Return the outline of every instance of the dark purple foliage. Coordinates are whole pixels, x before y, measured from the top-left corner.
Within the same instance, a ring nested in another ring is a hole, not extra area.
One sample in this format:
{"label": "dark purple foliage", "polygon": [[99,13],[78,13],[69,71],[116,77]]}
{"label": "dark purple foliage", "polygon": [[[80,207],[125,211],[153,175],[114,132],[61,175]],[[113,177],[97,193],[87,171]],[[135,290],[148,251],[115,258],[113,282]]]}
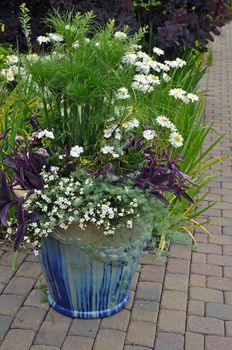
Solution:
{"label": "dark purple foliage", "polygon": [[[128,10],[130,1],[127,0],[128,5],[124,5],[121,0],[73,0],[26,0],[25,2],[30,11],[32,19],[31,22],[32,36],[32,40],[35,51],[39,46],[36,40],[38,36],[45,33],[50,30],[44,25],[44,19],[48,13],[53,8],[62,11],[72,10],[82,12],[84,12],[92,10],[96,17],[96,23],[99,25],[104,25],[110,19],[115,18],[117,26],[123,27],[125,25],[129,25],[132,30],[134,31],[138,29],[138,25],[134,13]],[[25,39],[22,32],[19,20],[19,7],[23,1],[19,0],[11,1],[5,0],[1,0],[0,23],[5,23],[5,32],[0,32],[0,42],[10,42],[15,48],[19,45],[20,51],[27,50]]]}
{"label": "dark purple foliage", "polygon": [[[142,26],[149,25],[153,35],[153,44],[156,39],[156,45],[166,50],[167,54],[171,55],[181,50],[187,50],[197,46],[204,50],[209,41],[213,40],[211,33],[219,34],[218,27],[222,26],[228,18],[229,12],[226,4],[231,2],[231,0],[197,0],[193,1],[177,0],[162,0],[159,5],[139,6],[140,1],[135,2],[139,5],[133,8],[133,0],[44,0],[27,0],[26,3],[31,13],[32,21],[31,21],[33,45],[35,50],[39,47],[35,37],[50,30],[44,24],[43,19],[52,8],[62,11],[72,10],[77,11],[84,12],[92,10],[96,17],[96,24],[103,25],[110,19],[115,18],[117,26],[122,27],[128,24],[132,32],[136,31],[141,23]],[[3,0],[1,4],[0,23],[5,23],[5,32],[0,32],[0,42],[11,42],[16,48],[18,43],[21,50],[26,50],[26,42],[21,29],[19,21],[19,8],[21,1],[17,0],[13,1]],[[150,4],[150,0],[143,0],[143,3]],[[148,32],[147,39],[152,38]]]}
{"label": "dark purple foliage", "polygon": [[[170,155],[168,150],[165,150],[161,156],[156,154],[151,148],[147,148],[149,149],[144,149],[144,152],[147,163],[141,170],[139,174],[134,181],[136,185],[142,188],[150,188],[152,194],[153,194],[164,203],[169,204],[164,196],[164,192],[171,192],[175,194],[176,198],[180,200],[183,197],[189,201],[193,202],[192,198],[186,193],[186,189],[188,189],[187,183],[194,185],[196,185],[188,176],[180,171],[180,167],[177,163],[179,156],[177,159],[173,160]],[[139,145],[135,146],[139,148]]]}
{"label": "dark purple foliage", "polygon": [[[131,140],[125,148],[124,151],[124,155],[126,158],[133,149],[137,151],[136,156],[138,152],[142,152],[146,163],[136,170],[132,169],[124,174],[117,174],[114,170],[113,166],[109,163],[102,165],[96,176],[104,176],[115,175],[119,177],[118,181],[122,182],[126,179],[130,179],[138,187],[142,189],[149,189],[151,193],[165,204],[169,204],[165,197],[166,192],[173,193],[179,201],[183,197],[193,203],[192,198],[187,193],[188,185],[198,186],[187,174],[180,171],[179,161],[183,161],[183,157],[181,155],[177,155],[174,160],[171,155],[169,149],[164,150],[161,155],[157,154],[151,147],[147,148],[144,143],[144,138],[142,135]],[[142,128],[147,129],[145,125]]]}
{"label": "dark purple foliage", "polygon": [[21,153],[15,148],[11,153],[6,155],[3,162],[6,170],[12,169],[15,175],[15,181],[23,190],[40,189],[43,187],[43,179],[41,175],[42,168],[45,164],[45,158],[41,155],[32,151],[32,150],[25,148]]}
{"label": "dark purple foliage", "polygon": [[[38,213],[29,212],[23,208],[24,198],[16,195],[16,190],[21,189],[27,191],[27,196],[32,193],[36,189],[40,189],[44,187],[43,179],[41,175],[41,172],[44,166],[46,166],[45,157],[44,157],[33,150],[33,147],[38,146],[40,141],[39,141],[37,145],[32,144],[15,147],[11,152],[3,155],[3,162],[4,170],[0,172],[0,220],[3,226],[7,226],[8,209],[14,208],[16,211],[17,227],[14,239],[14,249],[17,250],[25,234],[28,223],[37,221],[40,217]],[[3,144],[0,149],[4,149],[4,144],[8,144],[6,137],[9,131],[9,129],[0,136],[0,140]],[[37,120],[36,116],[31,116],[30,121],[34,130],[37,130]],[[9,182],[7,179],[6,174],[9,174]]]}
{"label": "dark purple foliage", "polygon": [[[136,7],[135,9],[137,17],[143,25],[149,25],[156,45],[165,50],[168,55],[171,55],[179,51],[185,51],[196,47],[202,50],[205,50],[208,43],[213,40],[212,33],[219,34],[218,28],[225,24],[225,23],[231,15],[227,5],[232,2],[229,0],[199,0],[195,1],[175,0],[164,0],[158,5],[152,5],[148,6],[149,11],[141,5]],[[142,1],[149,4],[149,0]],[[151,33],[147,33],[147,40],[149,36]],[[141,1],[137,1],[138,5]]]}
{"label": "dark purple foliage", "polygon": [[17,203],[16,196],[15,196],[13,191],[12,190],[12,186],[9,186],[9,185],[6,178],[6,174],[2,171],[0,173],[0,178],[1,180],[0,185],[1,183],[0,192],[0,220],[4,226],[7,226],[7,214],[9,209]]}

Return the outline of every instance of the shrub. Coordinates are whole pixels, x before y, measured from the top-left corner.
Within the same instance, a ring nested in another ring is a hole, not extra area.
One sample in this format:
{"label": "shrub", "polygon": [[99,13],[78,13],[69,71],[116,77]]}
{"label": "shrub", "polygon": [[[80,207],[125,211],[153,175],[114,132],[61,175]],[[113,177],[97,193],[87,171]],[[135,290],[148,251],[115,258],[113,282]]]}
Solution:
{"label": "shrub", "polygon": [[[32,41],[35,49],[39,48],[36,42],[36,37],[41,34],[45,34],[50,29],[45,24],[43,20],[49,11],[53,8],[62,12],[71,9],[75,11],[86,12],[92,10],[95,16],[95,22],[99,25],[103,25],[107,23],[109,19],[115,18],[116,22],[116,26],[122,27],[126,24],[130,26],[131,31],[135,32],[138,28],[138,25],[132,12],[125,11],[121,2],[121,1],[110,0],[106,1],[100,0],[80,0],[82,1],[74,0],[26,0],[25,2],[31,14]],[[22,32],[19,19],[20,15],[20,10],[21,0],[12,1],[4,0],[1,3],[1,7],[5,9],[0,14],[0,25],[3,24],[4,31],[0,31],[0,42],[8,42],[14,45],[15,49],[18,45],[22,52],[27,49],[26,42]]]}
{"label": "shrub", "polygon": [[154,46],[154,40],[160,48],[165,49],[167,54],[172,54],[178,51],[184,51],[196,48],[205,51],[209,42],[214,40],[212,34],[218,35],[220,33],[218,28],[225,24],[229,14],[229,9],[227,5],[231,1],[217,0],[210,1],[200,0],[196,1],[172,0],[157,1],[143,0],[135,0],[133,3],[138,20],[141,25],[149,25],[149,32],[146,38],[148,43],[152,43]]}

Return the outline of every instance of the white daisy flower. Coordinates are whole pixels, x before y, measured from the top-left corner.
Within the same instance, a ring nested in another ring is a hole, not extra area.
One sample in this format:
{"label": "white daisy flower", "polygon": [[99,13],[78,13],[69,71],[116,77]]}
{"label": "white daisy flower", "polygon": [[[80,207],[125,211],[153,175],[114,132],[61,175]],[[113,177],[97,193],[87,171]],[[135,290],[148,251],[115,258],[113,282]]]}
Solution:
{"label": "white daisy flower", "polygon": [[10,70],[11,70],[13,74],[18,74],[19,70],[18,66],[14,65],[12,66],[11,66]]}
{"label": "white daisy flower", "polygon": [[170,128],[170,123],[171,125],[170,120],[165,116],[161,115],[157,117],[156,120],[158,124],[164,127]]}
{"label": "white daisy flower", "polygon": [[175,99],[179,99],[177,98],[181,99],[185,94],[186,96],[186,91],[182,90],[184,89],[178,88],[172,88],[174,89],[170,89],[169,94],[169,95],[174,97]]}
{"label": "white daisy flower", "polygon": [[129,53],[131,52],[128,53],[123,57],[122,62],[124,63],[135,64],[137,59],[137,55],[134,53]]}
{"label": "white daisy flower", "polygon": [[36,38],[38,39],[37,40],[40,45],[44,43],[46,43],[50,42],[50,38],[45,36],[40,36]]}
{"label": "white daisy flower", "polygon": [[14,81],[15,78],[13,70],[10,68],[8,69],[2,69],[2,71],[1,71],[3,76],[4,76],[7,81]]}
{"label": "white daisy flower", "polygon": [[164,55],[164,51],[161,49],[157,47],[154,47],[153,50],[153,52],[159,56]]}
{"label": "white daisy flower", "polygon": [[101,150],[102,153],[105,154],[111,153],[114,152],[114,147],[112,146],[104,146]]}
{"label": "white daisy flower", "polygon": [[183,60],[179,58],[176,58],[176,63],[178,68],[179,66],[181,68],[186,65],[186,61]]}
{"label": "white daisy flower", "polygon": [[158,62],[157,64],[160,69],[161,70],[165,72],[166,72],[170,71],[170,67],[168,65],[161,63]]}
{"label": "white daisy flower", "polygon": [[174,131],[175,132],[172,132],[169,138],[169,140],[172,146],[176,147],[174,148],[178,148],[182,146],[183,146],[183,138],[178,132]]}
{"label": "white daisy flower", "polygon": [[151,74],[147,76],[147,78],[148,82],[152,84],[153,85],[159,85],[160,83],[160,81],[158,77],[154,75],[151,75]]}
{"label": "white daisy flower", "polygon": [[52,139],[54,139],[54,135],[53,132],[46,129],[43,130],[37,133],[37,138],[39,138],[39,139],[45,136],[46,137]]}
{"label": "white daisy flower", "polygon": [[130,96],[128,92],[128,89],[124,87],[122,87],[117,90],[116,98],[119,99],[126,99],[130,98]]}
{"label": "white daisy flower", "polygon": [[164,72],[163,75],[163,79],[165,82],[169,82],[171,79],[171,78],[168,74]]}
{"label": "white daisy flower", "polygon": [[81,147],[77,145],[73,147],[72,147],[70,151],[70,154],[71,156],[76,158],[80,156],[80,154],[84,152],[84,151],[83,147]]}
{"label": "white daisy flower", "polygon": [[143,74],[148,74],[150,71],[150,64],[143,62],[137,62],[135,63],[136,69],[139,72],[145,73]]}
{"label": "white daisy flower", "polygon": [[123,123],[122,126],[124,128],[127,130],[130,130],[134,128],[139,127],[139,125],[140,125],[138,120],[135,118],[132,119],[128,121]]}
{"label": "white daisy flower", "polygon": [[16,65],[14,64],[18,63],[19,59],[18,56],[14,55],[8,55],[7,58],[7,63],[10,65]]}
{"label": "white daisy flower", "polygon": [[31,61],[35,62],[39,60],[39,56],[35,53],[33,54],[29,54],[25,57],[30,61]]}
{"label": "white daisy flower", "polygon": [[123,32],[119,31],[116,31],[118,32],[115,32],[114,37],[118,39],[126,39],[127,38],[127,34]]}
{"label": "white daisy flower", "polygon": [[151,58],[149,56],[149,55],[142,51],[141,51],[137,52],[137,54],[138,58],[145,59]]}
{"label": "white daisy flower", "polygon": [[61,42],[63,41],[63,37],[59,34],[55,33],[49,33],[48,36],[49,37],[50,41],[57,42]]}
{"label": "white daisy flower", "polygon": [[188,99],[192,102],[198,101],[199,99],[200,98],[196,95],[192,93],[188,93],[187,96]]}
{"label": "white daisy flower", "polygon": [[131,49],[136,51],[137,50],[141,50],[142,46],[137,44],[133,44],[131,47]]}
{"label": "white daisy flower", "polygon": [[147,140],[152,140],[156,135],[154,131],[152,130],[145,130],[143,133],[143,137]]}

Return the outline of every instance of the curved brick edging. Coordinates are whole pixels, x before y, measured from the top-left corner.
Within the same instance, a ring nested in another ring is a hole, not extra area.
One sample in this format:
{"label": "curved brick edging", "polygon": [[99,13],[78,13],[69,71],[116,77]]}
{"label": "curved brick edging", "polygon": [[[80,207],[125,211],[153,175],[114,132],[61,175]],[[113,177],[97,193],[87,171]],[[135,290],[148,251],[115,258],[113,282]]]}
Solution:
{"label": "curved brick edging", "polygon": [[[181,245],[171,245],[169,258],[163,264],[147,254],[143,255],[131,286],[131,299],[125,310],[111,317],[100,320],[89,320],[71,319],[59,314],[47,305],[39,302],[41,294],[39,287],[38,278],[41,272],[37,259],[29,254],[19,253],[18,264],[16,271],[11,270],[11,250],[0,242],[0,301],[0,350],[171,350],[232,350],[232,167],[231,158],[211,170],[221,176],[208,186],[210,193],[205,204],[209,201],[218,201],[217,205],[210,213],[212,220],[209,228],[215,238],[209,238],[205,233],[197,232],[196,237],[199,243],[197,251],[191,251],[190,247]],[[210,86],[206,106],[206,120],[214,122],[216,129],[227,134],[213,154],[231,154],[232,150],[232,24],[228,24],[222,31],[222,36],[216,37],[213,46],[214,62],[201,84],[202,90]],[[212,132],[210,136],[211,141],[216,138]]]}

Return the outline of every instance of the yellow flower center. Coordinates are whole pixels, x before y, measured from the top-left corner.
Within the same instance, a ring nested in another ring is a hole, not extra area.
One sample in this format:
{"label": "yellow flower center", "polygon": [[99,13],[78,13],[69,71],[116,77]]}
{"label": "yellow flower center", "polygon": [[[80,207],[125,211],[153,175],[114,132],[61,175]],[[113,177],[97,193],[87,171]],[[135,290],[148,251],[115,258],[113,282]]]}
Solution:
{"label": "yellow flower center", "polygon": [[180,142],[181,140],[181,136],[180,135],[176,135],[175,137],[175,141]]}

